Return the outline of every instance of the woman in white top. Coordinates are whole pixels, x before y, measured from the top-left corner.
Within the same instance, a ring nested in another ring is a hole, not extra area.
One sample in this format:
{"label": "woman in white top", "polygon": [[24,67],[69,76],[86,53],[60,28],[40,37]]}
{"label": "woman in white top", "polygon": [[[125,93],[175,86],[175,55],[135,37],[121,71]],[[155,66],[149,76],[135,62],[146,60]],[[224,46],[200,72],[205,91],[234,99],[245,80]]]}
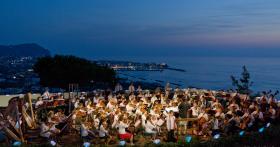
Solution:
{"label": "woman in white top", "polygon": [[81,130],[80,134],[81,132],[81,136],[84,140],[85,139],[87,138],[89,134],[87,126],[83,123],[81,124],[81,128],[80,132]]}
{"label": "woman in white top", "polygon": [[156,130],[156,126],[152,121],[150,116],[148,116],[145,124],[145,133],[149,135],[152,135],[154,137],[152,139],[154,140],[156,137],[157,131]]}
{"label": "woman in white top", "polygon": [[42,97],[38,97],[38,100],[35,105],[35,108],[37,108],[42,105],[44,104],[44,100],[43,102]]}
{"label": "woman in white top", "polygon": [[107,108],[112,111],[113,110],[117,107],[114,106],[116,106],[113,101],[114,100],[111,100],[107,103],[106,108]]}
{"label": "woman in white top", "polygon": [[100,125],[99,132],[99,137],[102,139],[106,139],[106,144],[108,144],[110,142],[111,138],[110,134],[109,136],[108,126],[106,122],[104,122]]}
{"label": "woman in white top", "polygon": [[134,111],[137,109],[135,107],[131,102],[126,105],[126,110],[129,115],[134,115]]}
{"label": "woman in white top", "polygon": [[79,106],[80,101],[81,100],[77,99],[74,105],[75,108],[78,108]]}
{"label": "woman in white top", "polygon": [[117,124],[119,120],[120,111],[118,110],[117,110],[114,115],[114,120],[112,125],[111,126],[112,128],[116,128],[117,126]]}
{"label": "woman in white top", "polygon": [[196,102],[195,104],[194,102],[193,107],[191,107],[192,113],[192,117],[198,117],[199,113],[199,109]]}
{"label": "woman in white top", "polygon": [[176,140],[174,136],[174,131],[176,128],[176,123],[175,119],[176,119],[174,115],[174,113],[175,112],[171,111],[167,114],[169,115],[166,117],[166,122],[168,133],[168,134],[167,138],[168,142],[175,142]]}
{"label": "woman in white top", "polygon": [[56,128],[54,124],[46,122],[45,124],[44,122],[42,123],[40,128],[41,128],[40,136],[47,138],[53,137],[57,134],[60,133],[60,130]]}
{"label": "woman in white top", "polygon": [[50,127],[45,123],[43,122],[40,127],[41,130],[40,135],[40,136],[45,138],[49,138],[52,134],[50,131]]}
{"label": "woman in white top", "polygon": [[129,139],[132,146],[133,144],[133,134],[126,132],[126,128],[128,128],[130,123],[126,120],[128,119],[123,118],[123,117],[122,115],[119,119],[118,128],[119,138],[124,140]]}

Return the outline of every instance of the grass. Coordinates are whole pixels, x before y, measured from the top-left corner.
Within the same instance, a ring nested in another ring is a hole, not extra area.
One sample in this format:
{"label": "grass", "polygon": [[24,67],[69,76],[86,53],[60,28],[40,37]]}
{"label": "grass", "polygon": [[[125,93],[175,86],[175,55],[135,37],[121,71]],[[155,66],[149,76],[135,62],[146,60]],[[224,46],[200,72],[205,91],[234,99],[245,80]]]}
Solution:
{"label": "grass", "polygon": [[[272,125],[267,128],[265,127],[264,131],[260,133],[261,132],[248,132],[241,136],[238,134],[231,136],[226,137],[222,137],[218,139],[212,139],[205,141],[202,140],[196,137],[192,137],[190,143],[186,143],[184,136],[181,136],[176,143],[161,142],[161,143],[157,145],[152,143],[152,142],[145,140],[143,140],[142,136],[136,136],[137,142],[135,142],[135,146],[156,147],[160,146],[167,147],[179,147],[183,146],[190,147],[227,147],[258,146],[264,146],[268,147],[273,146],[280,146],[280,142],[279,138],[280,134],[280,124],[274,124],[276,125]],[[32,144],[33,145],[27,144],[21,146],[23,147],[30,147],[28,146],[35,147],[49,147],[50,145],[46,143],[47,144],[42,144],[38,145]],[[76,144],[65,144],[65,146],[71,146],[75,147],[78,146],[82,146],[82,144],[74,143]],[[104,147],[108,147],[105,145],[101,145],[103,144],[97,145],[96,144],[91,146]],[[118,139],[115,145],[107,145],[110,146],[118,146],[118,142],[119,140]],[[3,146],[7,146],[4,144],[0,143],[0,147]],[[126,146],[129,146],[129,142],[128,145]]]}

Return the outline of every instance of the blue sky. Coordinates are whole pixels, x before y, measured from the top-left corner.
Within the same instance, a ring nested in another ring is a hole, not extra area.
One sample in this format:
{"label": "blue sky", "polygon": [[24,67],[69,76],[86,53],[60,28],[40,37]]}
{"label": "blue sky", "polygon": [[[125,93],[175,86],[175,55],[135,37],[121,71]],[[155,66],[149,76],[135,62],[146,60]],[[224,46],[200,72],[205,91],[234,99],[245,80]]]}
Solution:
{"label": "blue sky", "polygon": [[168,0],[96,0],[30,0],[26,1],[20,0],[0,0],[0,44],[13,44],[33,42],[41,45],[51,50],[52,53],[67,54],[74,54],[80,56],[91,58],[108,57],[118,57],[122,55],[133,56],[150,54],[159,56],[172,55],[196,55],[200,54],[211,55],[250,55],[263,56],[261,55],[276,56],[280,55],[280,0],[178,0],[174,1]]}

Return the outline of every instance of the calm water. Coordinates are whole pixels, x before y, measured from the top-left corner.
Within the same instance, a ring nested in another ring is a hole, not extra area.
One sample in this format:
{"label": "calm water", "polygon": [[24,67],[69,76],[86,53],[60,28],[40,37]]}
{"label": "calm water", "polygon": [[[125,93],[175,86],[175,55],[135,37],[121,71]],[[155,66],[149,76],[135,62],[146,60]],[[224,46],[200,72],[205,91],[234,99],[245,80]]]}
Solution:
{"label": "calm water", "polygon": [[[145,57],[145,58],[138,57],[136,58],[124,58],[124,59],[141,62],[155,62],[159,63],[163,62],[168,64],[169,66],[187,70],[187,72],[180,72],[176,71],[166,70],[162,72],[147,72],[143,71],[131,72],[122,72],[131,76],[135,76],[136,78],[124,76],[130,79],[135,81],[136,80],[140,81],[142,80],[137,78],[146,78],[144,81],[155,82],[155,80],[161,80],[165,82],[169,81],[170,82],[181,84],[181,88],[192,86],[201,88],[214,89],[227,89],[232,88],[230,76],[232,75],[240,77],[240,73],[242,72],[242,66],[246,65],[251,75],[251,78],[254,83],[252,88],[254,91],[271,90],[280,90],[280,58],[265,58],[253,57],[247,58],[243,57],[239,58],[235,57],[187,57],[184,58],[180,57],[173,57],[163,58],[165,57],[155,58],[156,57],[149,58]],[[124,77],[123,74],[119,76]]]}

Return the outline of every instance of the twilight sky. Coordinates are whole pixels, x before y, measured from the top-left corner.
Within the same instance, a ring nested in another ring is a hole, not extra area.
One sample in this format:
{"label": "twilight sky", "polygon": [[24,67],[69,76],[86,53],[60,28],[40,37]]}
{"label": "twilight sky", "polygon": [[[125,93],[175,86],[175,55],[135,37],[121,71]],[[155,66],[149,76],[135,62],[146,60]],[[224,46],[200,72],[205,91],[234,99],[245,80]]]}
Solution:
{"label": "twilight sky", "polygon": [[129,56],[135,56],[156,55],[160,56],[173,55],[223,55],[232,56],[237,55],[252,56],[280,56],[280,0],[165,0],[0,0],[0,44],[38,43],[44,47],[50,49],[53,54],[71,54],[91,58],[116,58],[122,55]]}

